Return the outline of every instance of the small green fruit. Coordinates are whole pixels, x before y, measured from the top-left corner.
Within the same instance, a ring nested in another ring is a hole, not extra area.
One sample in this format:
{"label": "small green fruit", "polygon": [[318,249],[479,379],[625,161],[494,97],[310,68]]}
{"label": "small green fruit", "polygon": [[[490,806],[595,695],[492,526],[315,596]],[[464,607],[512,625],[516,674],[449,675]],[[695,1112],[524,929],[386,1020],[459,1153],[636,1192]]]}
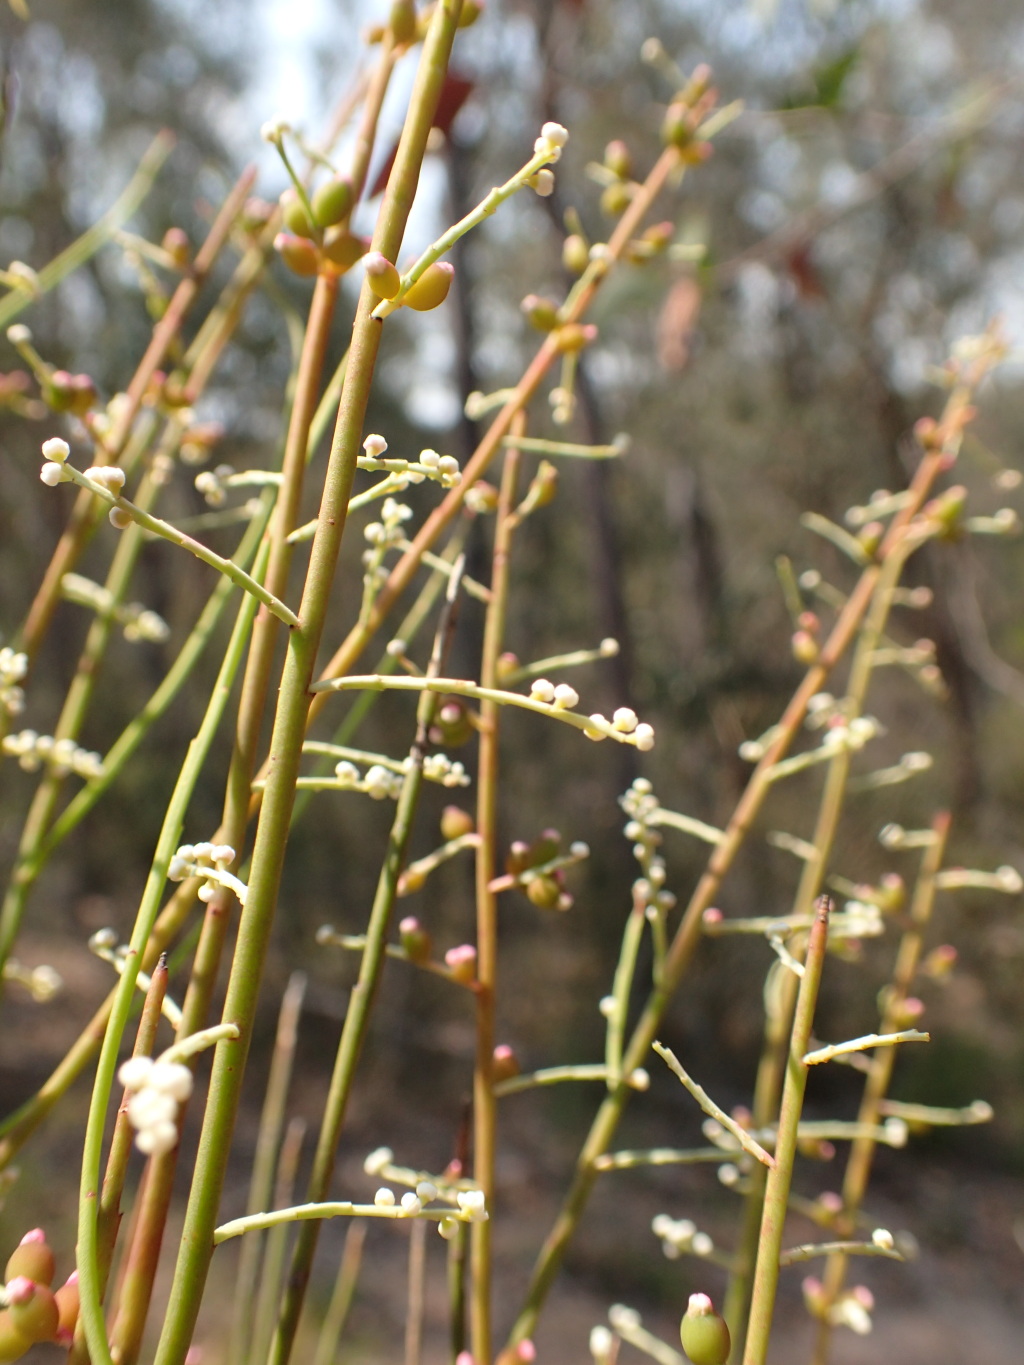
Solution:
{"label": "small green fruit", "polygon": [[18,1360],[30,1349],[32,1342],[16,1330],[12,1322],[10,1312],[3,1309],[0,1313],[0,1365],[9,1365]]}
{"label": "small green fruit", "polygon": [[369,249],[369,242],[366,238],[356,235],[345,229],[333,228],[326,233],[323,249],[323,254],[339,272],[348,271]]}
{"label": "small green fruit", "polygon": [[411,962],[420,964],[430,960],[432,951],[432,940],[429,933],[415,916],[408,916],[399,923],[399,931],[401,944]]}
{"label": "small green fruit", "polygon": [[474,818],[470,813],[455,805],[446,806],[441,814],[440,827],[442,836],[447,842],[474,832],[475,826]]}
{"label": "small green fruit", "polygon": [[579,234],[574,233],[567,236],[563,244],[562,258],[564,267],[573,274],[582,275],[587,268],[590,259],[588,246],[584,238]]}
{"label": "small green fruit", "polygon": [[7,1282],[7,1291],[11,1323],[15,1331],[30,1342],[53,1341],[58,1331],[60,1312],[54,1294],[48,1287],[30,1281],[27,1277],[21,1276]]}
{"label": "small green fruit", "polygon": [[364,257],[364,265],[368,281],[372,290],[379,298],[389,300],[397,295],[401,286],[401,277],[394,264],[379,252],[371,252]]}
{"label": "small green fruit", "polygon": [[313,243],[305,238],[284,233],[278,233],[274,240],[274,247],[290,270],[295,274],[306,277],[317,275],[319,268],[319,255]]}
{"label": "small green fruit", "polygon": [[448,294],[454,274],[454,268],[449,262],[433,262],[424,273],[407,291],[402,302],[415,311],[429,311],[443,303]]}
{"label": "small green fruit", "polygon": [[314,227],[305,207],[294,188],[288,188],[282,194],[279,201],[284,222],[290,231],[300,237],[307,238],[312,238],[314,233]]}
{"label": "small green fruit", "polygon": [[55,1272],[55,1259],[52,1251],[47,1244],[42,1229],[32,1230],[23,1237],[19,1245],[11,1255],[6,1265],[4,1277],[5,1282],[23,1275],[37,1284],[51,1285]]}
{"label": "small green fruit", "polygon": [[312,210],[315,223],[322,228],[333,226],[345,219],[351,212],[353,205],[353,191],[351,183],[347,178],[339,176],[330,178],[315,191],[311,203]]}
{"label": "small green fruit", "polygon": [[707,1295],[699,1293],[690,1296],[687,1310],[681,1321],[680,1335],[683,1348],[693,1365],[726,1365],[731,1349],[730,1332],[724,1320],[714,1309],[711,1300]]}
{"label": "small green fruit", "polygon": [[391,10],[389,24],[395,44],[400,45],[409,44],[416,40],[417,30],[417,15],[413,0],[394,0]]}

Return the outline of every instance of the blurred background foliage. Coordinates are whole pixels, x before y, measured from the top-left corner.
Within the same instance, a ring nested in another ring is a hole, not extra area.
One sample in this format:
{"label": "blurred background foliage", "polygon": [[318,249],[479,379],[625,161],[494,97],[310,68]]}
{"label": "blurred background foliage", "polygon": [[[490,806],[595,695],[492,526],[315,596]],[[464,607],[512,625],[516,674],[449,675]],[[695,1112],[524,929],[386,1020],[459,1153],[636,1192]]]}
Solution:
{"label": "blurred background foliage", "polygon": [[[626,140],[639,178],[654,160],[670,80],[638,54],[652,34],[683,71],[709,61],[725,100],[743,99],[744,111],[660,211],[684,241],[707,244],[701,264],[660,262],[627,268],[599,298],[600,339],[584,358],[571,439],[606,441],[628,431],[632,449],[615,464],[563,462],[557,503],[526,526],[517,551],[509,645],[525,660],[618,637],[622,653],[574,677],[588,710],[630,703],[657,726],[658,746],[643,765],[664,805],[721,824],[746,781],[737,746],[775,721],[800,674],[775,564],[780,554],[847,590],[853,567],[798,523],[808,508],[836,520],[878,488],[900,488],[915,460],[910,427],[942,402],[931,375],[955,339],[1000,314],[1012,342],[1011,358],[985,394],[957,471],[977,513],[1020,504],[1024,319],[1024,18],[1012,0],[494,0],[456,48],[452,119],[426,170],[408,241],[416,250],[520,164],[542,120],[558,118],[572,133],[551,200],[520,196],[457,250],[457,297],[439,312],[389,324],[370,424],[401,454],[428,444],[464,457],[475,438],[464,397],[513,383],[538,342],[518,308],[527,292],[564,296],[563,215],[573,210],[594,242],[612,230],[587,167],[613,137]],[[387,7],[337,0],[299,6],[279,0],[31,0],[31,19],[0,18],[7,110],[0,175],[0,258],[40,267],[109,207],[158,129],[173,128],[177,145],[131,228],[157,241],[174,224],[196,242],[242,165],[258,157],[260,194],[276,196],[284,177],[257,137],[261,121],[278,113],[315,137],[364,59],[353,34]],[[905,785],[852,796],[832,867],[858,881],[913,864],[876,843],[887,820],[917,826],[950,807],[954,863],[1023,866],[1024,548],[977,537],[918,554],[909,581],[935,590],[931,607],[898,617],[899,639],[932,638],[946,688],[938,700],[901,669],[879,672],[868,707],[887,727],[864,768],[927,749],[935,766]],[[940,1242],[986,1322],[1022,1325],[1018,1286],[1024,1206],[1018,1184],[1024,1116],[1024,929],[1017,900],[961,894],[941,900],[938,933],[961,951],[955,976],[925,1000],[934,1043],[900,1060],[899,1096],[962,1105],[983,1094],[998,1110],[991,1128],[941,1135],[880,1162],[881,1196],[927,1240]],[[633,750],[583,745],[560,727],[540,745],[530,718],[512,716],[506,725],[505,836],[530,839],[549,824],[592,845],[591,863],[573,875],[574,910],[555,918],[512,896],[504,907],[501,1031],[528,1067],[596,1057],[604,1028],[595,1007],[610,978],[634,869],[616,800],[635,774]],[[85,941],[102,924],[128,930],[168,789],[205,701],[197,683],[36,888],[20,958],[57,964],[68,991],[48,1007],[10,992],[3,1036],[3,1095],[14,1105],[37,1086],[109,984]],[[312,973],[296,1107],[314,1118],[351,968],[312,943],[318,924],[361,928],[390,814],[356,796],[330,795],[315,800],[294,834],[264,1028],[271,1037],[276,990],[296,965]],[[387,980],[341,1176],[348,1181],[367,1147],[386,1140],[408,1161],[441,1167],[452,1153],[471,1071],[472,1027],[465,1003],[434,982],[395,970]],[[227,428],[216,458],[244,469],[276,460],[294,329],[310,290],[274,262],[196,413]],[[152,327],[134,269],[112,245],[23,314],[48,361],[92,376],[105,396],[124,386]],[[759,1042],[764,945],[706,944],[671,1021],[724,1105],[747,1099]],[[681,1189],[722,1221],[730,1208],[703,1176],[634,1180],[635,1226],[619,1227],[620,1187],[604,1186],[570,1264],[570,1286],[674,1304],[692,1270],[656,1266],[643,1220]],[[157,544],[146,549],[134,594],[172,624],[168,645],[116,643],[84,743],[101,751],[152,691],[210,586],[204,567]],[[20,622],[61,528],[67,503],[38,484],[36,450],[53,423],[4,418],[0,539],[0,632]],[[512,1102],[502,1177],[536,1232],[595,1102],[586,1087]],[[762,837],[771,828],[807,835],[820,779],[810,774],[779,788],[722,894],[726,914],[785,914],[799,866]],[[48,731],[87,627],[83,609],[65,603],[32,684],[24,723]],[[883,949],[872,946],[863,966],[831,965],[821,1032],[835,1038],[872,1027]],[[448,867],[412,905],[444,945],[471,937],[471,874]],[[624,1143],[694,1136],[698,1116],[659,1075],[623,1131]],[[33,779],[4,764],[0,864],[9,865]],[[189,818],[187,837],[208,838],[218,818],[227,736]],[[405,752],[409,709],[396,701],[374,709],[366,745]],[[73,1171],[77,1128],[54,1126],[21,1165],[40,1176],[58,1156]],[[670,834],[669,885],[685,900],[703,862],[702,848]],[[330,639],[339,638],[357,608],[358,537],[350,537]],[[811,1091],[813,1109],[851,1114],[856,1078],[837,1070]],[[399,125],[410,73],[403,68],[385,115],[380,161]],[[204,506],[185,476],[168,492],[168,516],[196,515]],[[502,1249],[511,1283],[521,1283],[532,1248],[514,1231]],[[468,602],[455,652],[470,671],[481,624]],[[934,1289],[922,1269],[885,1272],[922,1304]],[[441,799],[426,809],[415,852],[433,847]],[[24,1217],[32,1199],[60,1203],[29,1180],[10,1199]],[[486,572],[487,530],[475,529],[470,571]],[[110,545],[99,536],[82,571],[100,577]],[[838,1178],[812,1167],[803,1177],[810,1194]],[[557,435],[541,401],[531,429]],[[984,1358],[1006,1362],[995,1325]],[[234,1202],[245,1187],[245,1130]]]}

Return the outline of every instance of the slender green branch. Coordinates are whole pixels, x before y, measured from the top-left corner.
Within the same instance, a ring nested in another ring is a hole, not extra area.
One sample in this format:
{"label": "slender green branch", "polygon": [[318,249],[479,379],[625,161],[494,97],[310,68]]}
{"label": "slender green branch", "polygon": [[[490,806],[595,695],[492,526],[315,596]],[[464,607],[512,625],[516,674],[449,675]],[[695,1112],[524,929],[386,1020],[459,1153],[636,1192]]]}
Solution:
{"label": "slender green branch", "polygon": [[708,1114],[719,1122],[748,1153],[772,1171],[776,1165],[776,1160],[743,1128],[713,1101],[710,1097],[687,1073],[671,1050],[656,1041],[652,1046],[686,1088]]}
{"label": "slender green branch", "polygon": [[294,1222],[322,1221],[336,1217],[359,1217],[409,1221],[419,1219],[439,1222],[449,1218],[468,1223],[470,1218],[457,1209],[447,1208],[423,1208],[410,1212],[398,1205],[357,1204],[345,1201],[306,1204],[259,1214],[244,1216],[221,1225],[214,1230],[213,1237],[215,1246],[251,1231],[259,1231]]}
{"label": "slender green branch", "polygon": [[188,551],[242,588],[289,626],[296,627],[299,623],[299,617],[234,562],[224,558],[169,523],[153,516],[123,497],[114,495],[102,484],[68,464],[64,464],[70,480],[91,492],[112,508],[118,508],[145,530]]}
{"label": "slender green branch", "polygon": [[781,1251],[779,1259],[780,1266],[787,1266],[807,1261],[818,1257],[838,1254],[885,1258],[902,1262],[907,1258],[894,1247],[880,1242],[846,1241],[836,1241],[827,1243],[811,1244],[804,1244]]}
{"label": "slender green branch", "polygon": [[887,1047],[906,1042],[930,1042],[930,1033],[910,1029],[888,1034],[873,1033],[839,1044],[827,1045],[806,1054],[803,1060],[806,1065],[814,1065],[826,1062],[843,1055],[880,1047]]}
{"label": "slender green branch", "polygon": [[807,1077],[807,1066],[803,1060],[808,1047],[827,944],[827,932],[830,903],[823,897],[818,904],[817,917],[809,936],[804,975],[800,982],[791,1037],[788,1062],[780,1112],[774,1163],[767,1176],[757,1260],[754,1276],[743,1365],[766,1365],[779,1271],[783,1232],[798,1138],[799,1123]]}

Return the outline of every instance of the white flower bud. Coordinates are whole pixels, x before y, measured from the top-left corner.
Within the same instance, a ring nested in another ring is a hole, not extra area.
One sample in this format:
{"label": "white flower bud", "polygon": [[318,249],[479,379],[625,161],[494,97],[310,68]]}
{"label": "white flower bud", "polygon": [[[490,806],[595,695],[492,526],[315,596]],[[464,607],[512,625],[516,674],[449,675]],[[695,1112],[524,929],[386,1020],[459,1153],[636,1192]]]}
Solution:
{"label": "white flower bud", "polygon": [[402,1195],[400,1203],[403,1210],[410,1215],[419,1212],[422,1206],[421,1202],[416,1193],[410,1191]]}
{"label": "white flower bud", "polygon": [[548,704],[552,703],[556,694],[556,689],[550,681],[544,678],[539,678],[532,681],[530,695],[532,700]]}
{"label": "white flower bud", "polygon": [[147,1084],[149,1088],[171,1097],[178,1103],[183,1103],[190,1097],[193,1087],[193,1076],[189,1068],[184,1063],[169,1061],[157,1061],[150,1072]]}
{"label": "white flower bud", "polygon": [[614,729],[623,733],[631,733],[635,731],[638,723],[636,714],[631,708],[619,708],[613,713],[612,724]]}
{"label": "white flower bud", "polygon": [[374,1203],[377,1207],[384,1208],[394,1207],[396,1201],[394,1193],[389,1187],[381,1187],[376,1192],[374,1196]]}
{"label": "white flower bud", "polygon": [[11,325],[7,330],[6,335],[10,343],[14,346],[18,346],[30,344],[32,340],[32,333],[28,326],[19,323]]}
{"label": "white flower bud", "polygon": [[568,130],[562,125],[556,122],[544,122],[541,131],[541,137],[551,145],[561,148],[567,143],[569,136]]}
{"label": "white flower bud", "polygon": [[433,1200],[437,1197],[437,1188],[431,1181],[425,1180],[419,1182],[416,1186],[415,1193],[419,1200],[425,1204]]}
{"label": "white flower bud", "polygon": [[554,191],[555,181],[553,172],[546,167],[537,171],[532,180],[532,186],[539,197],[550,197]]}
{"label": "white flower bud", "polygon": [[439,1221],[438,1228],[439,1235],[445,1240],[451,1240],[458,1235],[459,1227],[459,1221],[451,1216],[446,1216]]}
{"label": "white flower bud", "polygon": [[579,695],[571,686],[563,683],[554,688],[553,704],[556,709],[572,709],[579,703]]}
{"label": "white flower bud", "polygon": [[[154,1065],[153,1058],[140,1055],[129,1059],[123,1063],[118,1072],[118,1081],[128,1090],[139,1090],[144,1086]],[[111,935],[116,945],[116,933],[111,930],[105,931],[101,930],[90,939],[90,946],[94,945],[106,947],[113,946],[109,941]],[[98,943],[100,935],[104,935],[103,944]]]}
{"label": "white flower bud", "polygon": [[173,1097],[156,1091],[147,1085],[134,1093],[128,1102],[126,1109],[128,1118],[133,1127],[140,1130],[165,1122],[173,1122],[177,1114],[177,1104]]}
{"label": "white flower bud", "polygon": [[393,1161],[393,1151],[385,1146],[376,1149],[367,1156],[364,1162],[364,1172],[369,1175],[378,1175]]}
{"label": "white flower bud", "polygon": [[122,530],[126,529],[132,522],[132,517],[125,509],[116,506],[111,508],[108,514],[108,519],[110,523],[115,529]]}
{"label": "white flower bud", "polygon": [[638,750],[646,752],[652,749],[654,745],[654,729],[649,723],[639,723],[633,733],[635,743]]}
{"label": "white flower bud", "polygon": [[45,462],[40,469],[40,479],[45,485],[53,487],[66,480],[63,465],[56,462]]}
{"label": "white flower bud", "polygon": [[70,453],[70,447],[66,441],[57,437],[52,437],[42,443],[41,451],[45,459],[59,463],[66,461]]}
{"label": "white flower bud", "polygon": [[137,1134],[135,1144],[138,1150],[148,1155],[159,1155],[164,1154],[172,1150],[176,1144],[178,1136],[176,1124],[169,1120],[154,1124],[143,1129]]}
{"label": "white flower bud", "polygon": [[367,457],[372,459],[376,459],[383,455],[388,449],[388,444],[383,436],[376,434],[370,434],[364,440],[363,445],[363,449]]}

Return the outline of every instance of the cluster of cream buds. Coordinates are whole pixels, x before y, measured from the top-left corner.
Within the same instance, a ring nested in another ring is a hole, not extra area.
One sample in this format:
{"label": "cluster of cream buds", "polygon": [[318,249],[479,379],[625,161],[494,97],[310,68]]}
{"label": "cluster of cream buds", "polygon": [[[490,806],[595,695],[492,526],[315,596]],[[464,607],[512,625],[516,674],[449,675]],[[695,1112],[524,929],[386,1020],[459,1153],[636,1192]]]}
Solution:
{"label": "cluster of cream buds", "polygon": [[860,938],[880,936],[885,932],[881,908],[874,903],[852,899],[845,902],[843,909],[844,922],[841,927],[843,937]]}
{"label": "cluster of cream buds", "polygon": [[655,733],[652,725],[645,722],[639,722],[634,711],[626,706],[615,710],[610,722],[600,713],[593,714],[589,717],[590,725],[583,730],[586,737],[595,741],[605,739],[611,733],[629,737],[627,741],[643,752],[650,751],[654,745]]}
{"label": "cluster of cream buds", "polygon": [[225,480],[235,472],[232,466],[228,464],[221,464],[210,470],[203,471],[195,476],[194,485],[209,506],[217,508],[221,507],[225,504],[227,497],[227,490],[225,486]]}
{"label": "cluster of cream buds", "polygon": [[[381,521],[369,523],[364,530],[364,536],[371,546],[384,548],[397,543],[403,539],[402,524],[413,516],[412,508],[389,497],[385,499],[381,509]],[[364,562],[369,562],[365,555]]]}
{"label": "cluster of cream buds", "polygon": [[67,442],[60,438],[54,437],[43,442],[41,449],[44,460],[40,470],[40,480],[50,488],[61,482],[70,481],[71,476],[67,472],[64,466],[70,454],[70,448]]}
{"label": "cluster of cream buds", "polygon": [[335,765],[335,776],[344,788],[365,792],[376,800],[397,799],[400,794],[403,780],[401,775],[392,771],[380,764],[375,764],[367,769],[365,776],[361,775],[358,768],[351,762],[344,760]]}
{"label": "cluster of cream buds", "polygon": [[877,720],[868,716],[856,717],[848,722],[838,716],[830,721],[821,742],[821,749],[829,754],[838,753],[845,749],[855,752],[863,749],[868,742],[879,734],[881,728]]}
{"label": "cluster of cream buds", "polygon": [[484,1192],[478,1189],[457,1191],[456,1201],[463,1216],[461,1220],[451,1216],[442,1218],[438,1225],[439,1235],[445,1240],[450,1240],[457,1234],[460,1220],[475,1223],[488,1222],[489,1214],[486,1208],[486,1200]]}
{"label": "cluster of cream buds", "polygon": [[179,1107],[192,1094],[193,1080],[191,1071],[184,1064],[159,1058],[137,1056],[125,1061],[118,1073],[119,1081],[130,1094],[126,1109],[127,1116],[136,1133],[136,1147],[149,1156],[171,1151],[177,1142],[177,1119]]}
{"label": "cluster of cream buds", "polygon": [[859,1335],[870,1334],[873,1325],[871,1315],[874,1305],[874,1297],[869,1288],[863,1285],[854,1286],[830,1304],[821,1283],[815,1276],[807,1276],[802,1285],[805,1305],[812,1316],[827,1321],[834,1326],[846,1326]]}
{"label": "cluster of cream buds", "polygon": [[579,694],[569,685],[564,683],[555,685],[545,678],[537,678],[531,683],[530,699],[543,704],[552,706],[554,710],[572,710],[579,704]]}
{"label": "cluster of cream buds", "polygon": [[25,678],[28,668],[28,659],[26,654],[18,652],[8,646],[0,648],[0,711],[12,716],[20,714],[24,708],[24,693],[19,684]]}
{"label": "cluster of cream buds", "polygon": [[[540,136],[536,140],[534,146],[534,156],[543,155],[550,164],[557,162],[568,139],[568,131],[560,124],[553,122],[546,122],[542,127]],[[529,182],[538,194],[543,197],[550,196],[554,188],[554,174],[545,167],[535,172]]]}
{"label": "cluster of cream buds", "polygon": [[447,788],[464,787],[470,785],[470,778],[461,762],[451,760],[445,754],[440,753],[426,756],[423,765],[423,774],[426,779],[439,783]]}
{"label": "cluster of cream buds", "polygon": [[387,469],[402,479],[404,484],[421,484],[428,478],[436,481],[446,488],[454,487],[461,477],[459,461],[453,456],[440,454],[434,449],[425,449],[421,451],[417,461],[408,461],[397,459],[383,462],[382,458],[388,449],[387,441],[383,436],[374,433],[367,436],[362,443],[366,463],[364,467],[372,468],[378,467]]}
{"label": "cluster of cream buds", "polygon": [[[195,845],[187,844],[180,846],[170,860],[167,875],[169,880],[179,882],[190,876],[203,876],[211,873],[220,875],[208,876],[197,893],[199,899],[207,903],[214,898],[218,885],[224,885],[224,875],[235,859],[235,851],[230,845],[202,842]],[[238,898],[244,901],[244,894]]]}
{"label": "cluster of cream buds", "polygon": [[62,776],[72,773],[86,780],[100,777],[103,772],[101,754],[83,749],[69,738],[59,739],[27,729],[16,734],[5,736],[2,742],[3,752],[16,757],[21,768],[26,771],[35,771],[45,764],[55,776]]}
{"label": "cluster of cream buds", "polygon": [[697,1229],[696,1225],[689,1219],[676,1220],[665,1214],[659,1214],[652,1221],[652,1232],[661,1241],[663,1254],[670,1259],[677,1259],[684,1254],[692,1254],[701,1257],[706,1257],[714,1251],[714,1242],[708,1234]]}
{"label": "cluster of cream buds", "polygon": [[63,990],[64,981],[55,968],[47,964],[42,964],[32,968],[25,967],[14,958],[8,958],[3,968],[4,979],[17,981],[27,990],[36,1003],[47,1003]]}
{"label": "cluster of cream buds", "polygon": [[159,643],[165,641],[171,632],[169,626],[158,613],[137,603],[131,603],[124,610],[125,619],[123,629],[124,638],[131,642],[145,641]]}

